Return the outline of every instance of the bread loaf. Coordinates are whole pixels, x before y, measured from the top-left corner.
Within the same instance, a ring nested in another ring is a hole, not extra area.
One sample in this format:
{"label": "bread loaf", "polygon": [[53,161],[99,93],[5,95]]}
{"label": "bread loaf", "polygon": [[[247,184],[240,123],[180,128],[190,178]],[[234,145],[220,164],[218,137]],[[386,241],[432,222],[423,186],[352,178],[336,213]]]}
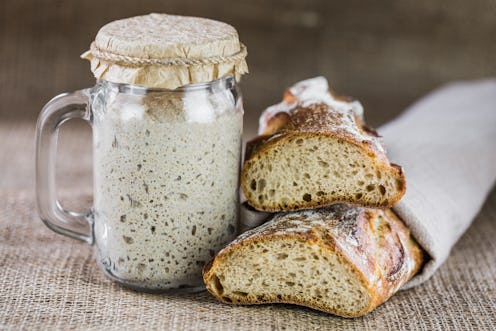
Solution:
{"label": "bread loaf", "polygon": [[344,317],[354,317],[366,314],[385,301],[416,273],[422,265],[423,254],[407,229],[391,210],[370,209],[341,204],[320,209],[278,214],[270,221],[259,227],[244,233],[220,252],[204,269],[203,276],[207,289],[220,301],[233,304],[289,303],[305,306]]}
{"label": "bread loaf", "polygon": [[241,177],[241,187],[250,205],[259,210],[272,212],[297,210],[321,207],[337,203],[349,203],[373,207],[390,207],[402,197],[406,189],[406,181],[401,168],[389,162],[380,138],[375,131],[365,125],[363,119],[363,110],[359,102],[343,97],[336,96],[331,93],[324,77],[318,77],[298,83],[287,90],[281,103],[268,108],[263,114],[260,120],[260,136],[247,144],[246,155]]}

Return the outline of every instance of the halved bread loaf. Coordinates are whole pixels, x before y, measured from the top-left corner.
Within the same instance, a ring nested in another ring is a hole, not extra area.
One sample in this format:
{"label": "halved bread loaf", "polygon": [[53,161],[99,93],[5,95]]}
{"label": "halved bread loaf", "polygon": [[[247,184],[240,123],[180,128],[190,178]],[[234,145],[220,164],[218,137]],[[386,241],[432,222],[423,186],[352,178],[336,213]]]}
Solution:
{"label": "halved bread loaf", "polygon": [[363,110],[358,102],[342,97],[336,97],[330,92],[325,78],[319,77],[298,83],[286,91],[283,102],[267,109],[260,119],[260,136],[247,144],[246,156],[241,176],[241,187],[250,205],[259,210],[272,212],[298,210],[325,206],[337,203],[350,203],[372,207],[391,207],[402,197],[406,189],[405,177],[400,167],[389,162],[380,138],[375,131],[365,126],[362,117]]}
{"label": "halved bread loaf", "polygon": [[345,317],[354,317],[366,314],[385,301],[413,276],[421,266],[424,255],[407,229],[391,210],[370,209],[342,204],[320,209],[278,214],[270,221],[259,227],[244,233],[220,252],[204,269],[203,275],[207,290],[222,302],[236,304],[286,303],[301,305]]}

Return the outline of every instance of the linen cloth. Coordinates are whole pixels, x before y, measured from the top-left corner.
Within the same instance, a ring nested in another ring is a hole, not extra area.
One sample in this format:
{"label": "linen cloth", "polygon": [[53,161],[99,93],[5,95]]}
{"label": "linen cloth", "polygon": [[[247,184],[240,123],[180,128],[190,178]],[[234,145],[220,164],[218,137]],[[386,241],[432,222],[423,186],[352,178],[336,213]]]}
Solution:
{"label": "linen cloth", "polygon": [[404,288],[408,288],[420,284],[431,277],[448,256],[453,246],[469,226],[482,206],[496,179],[496,79],[483,81],[454,83],[438,89],[414,104],[396,119],[380,128],[379,132],[384,138],[389,158],[403,167],[407,181],[407,190],[405,196],[393,209],[407,225],[418,242],[424,248],[431,258],[420,273],[413,278]]}
{"label": "linen cloth", "polygon": [[[446,259],[456,242],[469,226],[485,201],[496,179],[496,80],[485,80],[481,81],[453,83],[438,89],[416,102],[397,118],[378,129],[384,139],[388,156],[391,161],[400,164],[405,172],[407,183],[406,194],[393,209],[409,227],[414,237],[430,257],[421,272],[406,284],[403,289],[418,285],[430,278]],[[261,224],[271,214],[255,212],[244,204],[242,210],[242,220],[243,228],[251,228]]]}

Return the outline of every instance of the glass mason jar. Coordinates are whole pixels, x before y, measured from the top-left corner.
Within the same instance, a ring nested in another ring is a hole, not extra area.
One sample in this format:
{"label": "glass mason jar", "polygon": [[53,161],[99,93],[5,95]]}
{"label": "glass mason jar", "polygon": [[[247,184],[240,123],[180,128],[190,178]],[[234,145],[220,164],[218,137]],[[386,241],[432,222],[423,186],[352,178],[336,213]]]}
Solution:
{"label": "glass mason jar", "polygon": [[[40,216],[46,225],[56,232],[87,242],[95,247],[98,263],[107,275],[118,282],[135,289],[147,291],[161,291],[175,289],[193,291],[203,288],[202,268],[218,251],[234,238],[237,232],[239,199],[238,195],[243,107],[235,78],[227,77],[212,82],[188,85],[175,90],[153,89],[99,80],[95,87],[56,97],[45,106],[38,120],[37,133],[37,199]],[[57,132],[61,124],[72,118],[82,118],[91,125],[93,132],[93,149],[94,205],[90,212],[80,213],[65,211],[57,201],[54,175]]]}

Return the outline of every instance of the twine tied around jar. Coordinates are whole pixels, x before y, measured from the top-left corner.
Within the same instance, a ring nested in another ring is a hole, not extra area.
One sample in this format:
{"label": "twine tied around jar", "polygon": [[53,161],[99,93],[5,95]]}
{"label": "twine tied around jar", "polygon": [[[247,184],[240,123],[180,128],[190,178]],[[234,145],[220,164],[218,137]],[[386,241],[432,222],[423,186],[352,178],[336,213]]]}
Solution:
{"label": "twine tied around jar", "polygon": [[148,65],[184,66],[188,67],[198,65],[213,65],[227,63],[234,63],[243,60],[247,55],[247,49],[244,44],[240,43],[240,51],[228,56],[216,56],[204,58],[146,58],[129,56],[117,54],[99,49],[93,41],[90,47],[90,52],[94,57],[104,61],[129,65],[135,65],[139,66]]}

